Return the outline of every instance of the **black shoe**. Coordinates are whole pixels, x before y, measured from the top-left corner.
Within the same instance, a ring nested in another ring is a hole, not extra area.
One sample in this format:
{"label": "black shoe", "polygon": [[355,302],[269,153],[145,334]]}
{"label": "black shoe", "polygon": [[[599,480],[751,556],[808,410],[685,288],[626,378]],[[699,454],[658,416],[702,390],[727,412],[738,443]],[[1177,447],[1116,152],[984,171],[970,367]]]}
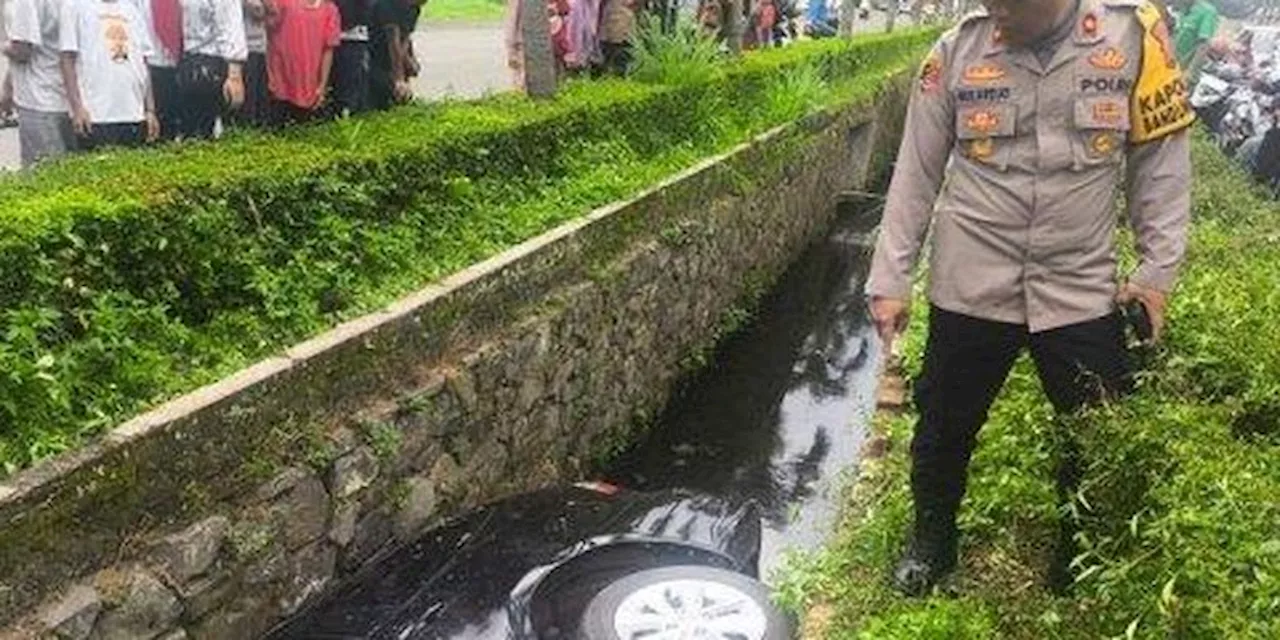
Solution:
{"label": "black shoe", "polygon": [[1072,565],[1080,551],[1079,546],[1075,538],[1075,528],[1068,524],[1062,524],[1049,566],[1047,579],[1050,592],[1055,596],[1064,597],[1070,595],[1071,590],[1074,585],[1075,577]]}
{"label": "black shoe", "polygon": [[936,584],[957,566],[956,533],[952,530],[948,532],[936,532],[930,536],[917,535],[898,564],[893,575],[893,587],[902,594],[911,597],[920,597],[926,595]]}

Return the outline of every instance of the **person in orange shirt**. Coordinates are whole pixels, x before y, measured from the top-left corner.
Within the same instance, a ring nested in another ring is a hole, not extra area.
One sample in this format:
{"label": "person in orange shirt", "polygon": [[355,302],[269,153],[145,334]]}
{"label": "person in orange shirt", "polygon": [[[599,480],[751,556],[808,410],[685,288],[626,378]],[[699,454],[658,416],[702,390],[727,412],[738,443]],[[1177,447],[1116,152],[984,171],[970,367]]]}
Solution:
{"label": "person in orange shirt", "polygon": [[268,87],[272,103],[273,123],[278,126],[314,119],[325,102],[334,52],[340,41],[340,19],[336,5],[329,0],[266,0],[268,51],[267,55]]}

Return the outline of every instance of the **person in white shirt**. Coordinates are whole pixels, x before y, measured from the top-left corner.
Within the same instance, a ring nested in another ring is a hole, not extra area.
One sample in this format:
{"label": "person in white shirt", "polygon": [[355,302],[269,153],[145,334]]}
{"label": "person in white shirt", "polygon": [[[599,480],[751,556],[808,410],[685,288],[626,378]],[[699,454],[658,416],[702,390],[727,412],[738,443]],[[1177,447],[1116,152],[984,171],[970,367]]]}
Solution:
{"label": "person in white shirt", "polygon": [[61,68],[73,126],[82,149],[91,150],[105,146],[137,146],[157,138],[159,130],[146,60],[153,54],[147,23],[134,0],[61,0]]}
{"label": "person in white shirt", "polygon": [[42,160],[66,154],[75,143],[59,66],[59,21],[57,0],[5,0],[4,21],[9,35],[2,51],[10,63],[9,79],[13,104],[18,114],[21,164],[26,168]]}
{"label": "person in white shirt", "polygon": [[240,108],[245,98],[243,67],[248,56],[244,12],[241,0],[137,0],[141,5],[156,51],[155,56],[149,61],[162,138],[211,138],[224,107],[234,112]]}
{"label": "person in white shirt", "polygon": [[[175,84],[177,107],[176,136],[182,138],[212,138],[219,117],[223,112],[224,106],[232,111],[239,109],[244,100],[243,66],[248,55],[242,0],[150,0],[153,27],[158,35],[161,22],[159,9],[167,3],[177,2],[180,14],[182,55],[177,64]],[[164,15],[171,15],[171,8],[166,8]]]}

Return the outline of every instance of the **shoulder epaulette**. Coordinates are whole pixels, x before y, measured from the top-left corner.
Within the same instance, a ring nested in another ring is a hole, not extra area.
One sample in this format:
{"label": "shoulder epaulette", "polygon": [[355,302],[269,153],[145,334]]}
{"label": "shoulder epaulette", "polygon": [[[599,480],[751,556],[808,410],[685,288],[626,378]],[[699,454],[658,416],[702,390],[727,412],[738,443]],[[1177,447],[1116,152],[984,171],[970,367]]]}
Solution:
{"label": "shoulder epaulette", "polygon": [[958,27],[962,27],[968,24],[984,21],[990,18],[990,15],[983,7],[976,10],[968,12],[957,21],[956,26]]}

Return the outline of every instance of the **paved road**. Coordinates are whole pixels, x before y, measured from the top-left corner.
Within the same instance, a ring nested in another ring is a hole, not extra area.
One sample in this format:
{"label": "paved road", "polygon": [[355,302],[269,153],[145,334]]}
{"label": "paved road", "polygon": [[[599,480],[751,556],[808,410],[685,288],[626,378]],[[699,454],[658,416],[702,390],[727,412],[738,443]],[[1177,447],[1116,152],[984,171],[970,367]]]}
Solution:
{"label": "paved road", "polygon": [[503,31],[500,26],[485,25],[469,27],[423,24],[415,34],[414,46],[422,65],[422,73],[415,83],[415,94],[435,98],[449,96],[469,98],[483,95],[488,92],[505,90],[511,85],[511,75],[506,65]]}
{"label": "paved road", "polygon": [[[450,97],[468,98],[481,96],[488,92],[504,90],[509,85],[511,77],[506,68],[502,28],[496,25],[464,26],[423,24],[415,34],[414,45],[423,67],[421,76],[416,79],[414,87],[417,95],[435,98]],[[15,168],[20,164],[16,128],[0,129],[0,170]],[[0,78],[7,68],[7,59],[0,55]]]}

